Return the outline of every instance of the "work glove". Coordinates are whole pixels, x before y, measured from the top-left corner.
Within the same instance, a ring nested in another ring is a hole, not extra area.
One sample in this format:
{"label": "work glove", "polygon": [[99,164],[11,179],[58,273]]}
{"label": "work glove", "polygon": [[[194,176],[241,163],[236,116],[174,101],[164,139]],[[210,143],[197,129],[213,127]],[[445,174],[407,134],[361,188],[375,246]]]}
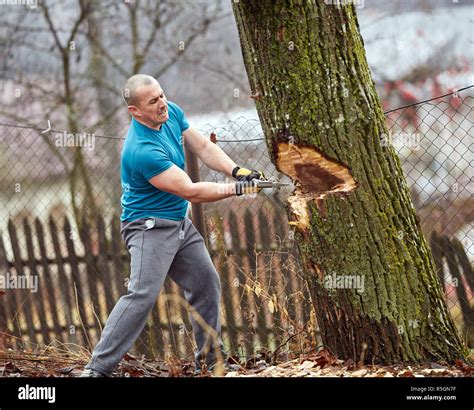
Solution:
{"label": "work glove", "polygon": [[264,179],[266,179],[262,171],[252,170],[246,168],[242,168],[237,166],[232,170],[232,176],[239,181],[244,182],[248,182],[254,179],[266,180]]}
{"label": "work glove", "polygon": [[255,180],[250,180],[252,181],[239,181],[235,183],[235,191],[237,196],[259,193],[262,189],[263,188],[258,187]]}

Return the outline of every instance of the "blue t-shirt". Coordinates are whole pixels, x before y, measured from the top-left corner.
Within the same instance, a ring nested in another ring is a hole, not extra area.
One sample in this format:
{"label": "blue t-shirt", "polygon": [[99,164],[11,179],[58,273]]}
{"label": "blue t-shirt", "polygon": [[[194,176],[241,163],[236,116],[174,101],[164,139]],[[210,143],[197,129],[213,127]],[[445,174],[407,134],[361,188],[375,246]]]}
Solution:
{"label": "blue t-shirt", "polygon": [[152,129],[132,119],[123,147],[121,161],[121,174],[122,194],[121,203],[123,211],[121,217],[121,221],[131,221],[142,218],[151,217],[156,217],[174,220],[182,220],[186,216],[188,201],[176,195],[158,189],[148,182],[153,177],[168,169],[174,164],[184,170],[185,166],[185,157],[183,147],[182,134],[189,126],[182,109],[175,103],[168,101],[168,109],[169,117],[159,130]]}

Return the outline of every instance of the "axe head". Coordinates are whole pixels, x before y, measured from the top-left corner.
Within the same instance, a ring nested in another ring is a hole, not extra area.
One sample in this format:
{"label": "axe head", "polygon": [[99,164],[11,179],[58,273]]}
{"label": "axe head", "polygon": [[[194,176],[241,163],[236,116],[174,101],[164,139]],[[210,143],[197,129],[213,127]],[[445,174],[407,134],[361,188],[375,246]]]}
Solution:
{"label": "axe head", "polygon": [[276,182],[272,181],[262,180],[255,179],[255,184],[260,188],[278,188],[286,186],[290,186],[293,184],[287,183]]}

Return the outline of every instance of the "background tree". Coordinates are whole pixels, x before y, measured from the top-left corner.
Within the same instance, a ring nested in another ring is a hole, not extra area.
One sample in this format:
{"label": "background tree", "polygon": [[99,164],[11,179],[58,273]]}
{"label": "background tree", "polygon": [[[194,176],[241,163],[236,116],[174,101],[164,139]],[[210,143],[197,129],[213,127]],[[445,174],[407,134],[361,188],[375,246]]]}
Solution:
{"label": "background tree", "polygon": [[[146,72],[160,79],[175,67],[191,48],[194,42],[205,35],[210,26],[231,13],[222,11],[221,5],[208,2],[194,5],[180,2],[130,2],[118,3],[113,1],[79,0],[65,4],[54,0],[46,0],[39,3],[37,9],[17,7],[1,18],[0,44],[5,56],[0,67],[3,86],[8,85],[6,95],[19,91],[19,98],[12,98],[13,104],[2,104],[0,108],[0,116],[23,125],[46,127],[49,119],[55,130],[66,129],[68,133],[96,133],[114,137],[123,132],[126,116],[120,89],[127,78],[137,72]],[[88,164],[95,155],[80,146],[65,150],[58,149],[51,135],[38,133],[62,166],[67,176],[72,212],[79,227],[84,216],[95,219],[99,205],[97,197],[111,198],[110,202],[115,211],[120,211],[120,176],[116,170],[121,148],[116,139],[111,138],[103,142],[100,158],[104,171],[102,182],[92,175]],[[28,110],[18,108],[28,105]]]}
{"label": "background tree", "polygon": [[279,171],[291,177],[298,188],[288,199],[288,214],[296,228],[296,240],[325,346],[338,357],[379,363],[412,362],[440,359],[451,361],[464,356],[464,348],[445,305],[429,248],[423,236],[395,150],[382,136],[388,134],[383,113],[367,62],[354,6],[327,5],[323,0],[254,1],[242,0],[233,3],[247,73],[272,159]]}

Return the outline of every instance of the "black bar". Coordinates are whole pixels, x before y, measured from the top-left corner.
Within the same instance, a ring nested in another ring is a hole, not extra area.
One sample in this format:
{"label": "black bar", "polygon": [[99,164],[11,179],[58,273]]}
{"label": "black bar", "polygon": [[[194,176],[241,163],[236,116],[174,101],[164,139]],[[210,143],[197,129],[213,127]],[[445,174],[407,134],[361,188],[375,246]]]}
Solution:
{"label": "black bar", "polygon": [[[0,380],[0,410],[23,409],[188,409],[295,409],[427,409],[472,410],[473,404],[474,378],[397,378],[393,379],[377,378],[194,378],[126,378],[92,379],[64,378],[5,378]],[[19,400],[19,387],[55,387],[55,403],[49,403],[45,400]],[[452,397],[452,400],[408,400],[407,396],[423,396],[427,395],[434,396]]]}

